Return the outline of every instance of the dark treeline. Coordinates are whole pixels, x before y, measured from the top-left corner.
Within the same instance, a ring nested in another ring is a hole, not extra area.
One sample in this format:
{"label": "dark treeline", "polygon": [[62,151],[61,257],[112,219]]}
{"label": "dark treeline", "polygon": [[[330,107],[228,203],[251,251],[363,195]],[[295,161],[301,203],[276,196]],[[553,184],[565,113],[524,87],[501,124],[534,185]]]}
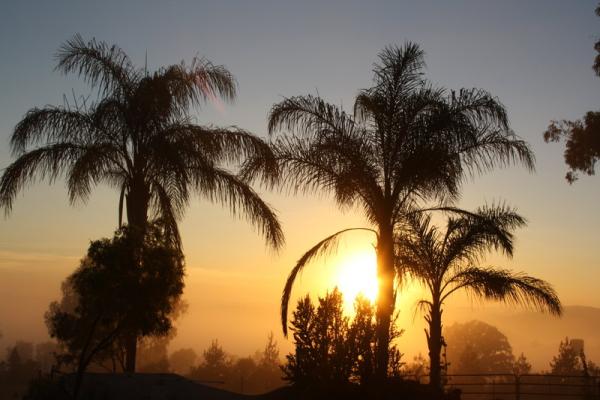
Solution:
{"label": "dark treeline", "polygon": [[56,354],[60,348],[56,342],[48,341],[35,344],[30,342],[18,341],[13,345],[7,348],[3,358],[0,362],[0,400],[5,400],[19,398],[25,393],[30,382],[34,379],[40,376],[49,374],[52,368],[56,363]]}
{"label": "dark treeline", "polygon": [[[192,348],[182,348],[169,353],[168,348],[171,337],[146,338],[140,342],[137,356],[138,372],[143,373],[175,373],[207,385],[245,394],[256,394],[269,392],[283,385],[278,345],[270,334],[267,339],[265,347],[246,357],[235,357],[226,353],[216,339],[200,356]],[[60,371],[56,369],[65,357],[63,344],[50,341],[34,344],[29,342],[17,341],[14,346],[8,347],[4,357],[0,363],[0,400],[20,398],[27,393],[30,382],[36,384],[40,379],[44,380],[52,374],[56,376],[75,370],[76,366],[67,367]],[[100,373],[123,372],[123,367],[119,364],[114,371],[111,357],[100,357],[94,359],[87,368],[88,372]]]}
{"label": "dark treeline", "polygon": [[[375,333],[374,306],[365,300],[358,297],[351,317],[343,308],[340,293],[335,290],[314,302],[308,296],[300,300],[292,315],[291,326],[296,349],[282,358],[272,334],[268,336],[264,347],[245,357],[232,356],[216,339],[199,354],[191,348],[174,349],[169,353],[169,345],[176,332],[163,337],[147,337],[140,341],[137,356],[138,371],[142,373],[175,373],[199,383],[234,392],[248,394],[266,393],[284,385],[293,384],[303,388],[328,387],[333,381],[338,388],[347,388],[373,379],[375,350],[373,337]],[[566,338],[557,344],[557,352],[549,361],[546,369],[534,371],[525,354],[515,355],[507,338],[498,328],[480,321],[451,324],[445,331],[446,346],[443,353],[443,381],[446,374],[513,374],[518,375],[535,374],[566,376],[600,376],[600,367],[586,356],[582,341]],[[27,392],[30,384],[53,373],[58,374],[76,370],[76,365],[66,366],[64,362],[66,349],[64,344],[51,341],[36,344],[18,340],[14,345],[7,348],[0,366],[0,400],[20,398]],[[406,359],[396,346],[392,345],[389,353],[393,355],[388,372],[390,377],[408,381],[427,382],[429,374],[429,361],[420,354],[411,360]],[[109,356],[105,353],[91,362],[87,370],[97,373],[123,372],[123,366],[112,361],[120,355]],[[485,382],[483,377],[462,378],[471,382]],[[400,337],[402,331],[392,332],[392,337]],[[55,370],[60,363],[64,371]]]}
{"label": "dark treeline", "polygon": [[256,394],[269,392],[285,384],[282,379],[281,368],[281,361],[279,355],[279,350],[272,334],[270,334],[265,345],[264,349],[257,351],[254,355],[238,358],[232,357],[226,353],[217,340],[213,341],[209,347],[203,353],[201,362],[191,367],[186,375],[191,379],[213,386],[244,394]]}

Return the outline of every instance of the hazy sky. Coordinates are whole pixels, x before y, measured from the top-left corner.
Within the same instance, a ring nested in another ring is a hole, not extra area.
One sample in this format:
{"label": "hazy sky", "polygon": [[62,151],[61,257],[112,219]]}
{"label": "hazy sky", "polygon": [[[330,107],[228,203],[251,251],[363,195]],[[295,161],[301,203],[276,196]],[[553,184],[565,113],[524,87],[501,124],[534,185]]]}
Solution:
{"label": "hazy sky", "polygon": [[[188,1],[72,2],[50,1],[3,3],[0,20],[0,169],[11,163],[8,140],[16,123],[30,107],[63,103],[63,95],[89,95],[89,89],[74,76],[65,77],[54,71],[54,53],[60,44],[77,33],[121,46],[139,66],[144,64],[146,55],[150,70],[199,55],[229,68],[239,81],[239,98],[221,112],[209,106],[197,114],[199,124],[237,125],[265,137],[266,116],[271,105],[286,96],[315,93],[350,109],[358,89],[370,86],[372,65],[383,46],[413,41],[426,50],[427,76],[434,83],[448,88],[477,87],[489,90],[506,105],[514,131],[530,143],[537,156],[537,172],[530,174],[521,168],[492,172],[465,184],[461,207],[472,208],[486,202],[506,200],[530,220],[527,228],[519,230],[515,258],[509,262],[493,256],[488,261],[520,270],[552,282],[564,303],[600,307],[600,244],[599,177],[584,177],[571,187],[564,181],[563,146],[543,143],[542,133],[552,119],[575,119],[600,105],[600,79],[593,74],[594,43],[600,35],[600,19],[594,15],[595,1],[472,1],[307,2],[263,1],[216,2]],[[269,250],[247,222],[232,219],[227,211],[196,198],[181,224],[188,271],[185,297],[191,306],[180,322],[176,344],[202,348],[217,336],[230,352],[246,354],[261,346],[270,330],[278,331],[278,301],[287,273],[300,254],[320,239],[344,227],[365,225],[360,213],[339,213],[330,197],[298,197],[266,192],[263,196],[278,210],[286,235],[287,246],[277,254]],[[69,206],[63,180],[50,187],[46,182],[31,186],[19,195],[12,213],[0,223],[0,330],[5,344],[16,339],[39,340],[45,333],[42,316],[49,302],[58,297],[60,281],[76,267],[90,240],[110,235],[116,226],[118,193],[100,186],[86,205]],[[335,285],[342,255],[327,265],[315,265],[307,271],[294,293],[302,294],[312,288],[318,292]],[[355,235],[341,251],[360,253],[372,249],[371,237]],[[401,303],[409,316],[411,301]]]}

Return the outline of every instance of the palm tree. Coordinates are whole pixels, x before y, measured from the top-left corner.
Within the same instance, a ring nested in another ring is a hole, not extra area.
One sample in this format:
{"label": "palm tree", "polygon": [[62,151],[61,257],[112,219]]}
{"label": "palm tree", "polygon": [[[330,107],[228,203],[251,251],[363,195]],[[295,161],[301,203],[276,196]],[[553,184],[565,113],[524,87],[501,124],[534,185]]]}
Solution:
{"label": "palm tree", "polygon": [[[121,48],[92,40],[87,43],[78,35],[62,45],[57,54],[57,69],[65,74],[77,73],[98,92],[98,99],[90,105],[85,101],[69,105],[31,109],[17,125],[11,139],[11,147],[16,159],[5,171],[0,181],[0,204],[8,213],[18,192],[38,177],[47,178],[52,182],[61,176],[66,176],[70,201],[86,200],[96,184],[105,183],[119,190],[118,222],[120,227],[125,207],[129,226],[143,236],[150,219],[161,219],[178,245],[180,241],[177,225],[193,191],[214,202],[228,206],[233,214],[242,214],[254,224],[275,249],[283,244],[283,235],[276,215],[244,180],[226,168],[249,157],[261,159],[268,164],[272,157],[271,149],[264,141],[241,129],[208,127],[194,124],[188,109],[219,97],[231,102],[236,96],[236,82],[228,70],[202,59],[195,59],[189,67],[183,63],[162,68],[152,73],[136,67]],[[128,347],[127,371],[135,368],[135,337]]]}
{"label": "palm tree", "polygon": [[[359,91],[352,115],[316,96],[300,96],[287,98],[272,107],[269,117],[269,133],[286,130],[289,134],[276,137],[272,145],[278,164],[279,182],[295,191],[301,190],[307,192],[323,190],[332,193],[341,208],[360,207],[371,227],[361,228],[375,233],[379,286],[377,305],[378,332],[377,375],[381,378],[386,376],[389,352],[390,323],[395,303],[394,281],[400,278],[394,268],[393,235],[406,214],[432,200],[438,204],[450,204],[459,194],[461,181],[466,172],[479,172],[518,161],[533,169],[533,155],[526,143],[515,136],[509,128],[505,108],[486,91],[475,89],[463,89],[457,92],[432,87],[423,77],[424,54],[417,44],[408,43],[401,47],[387,47],[379,55],[379,62],[375,64],[373,87]],[[281,314],[283,332],[287,333],[287,310],[293,284],[298,273],[313,259],[331,247],[347,229],[336,233],[319,242],[301,257],[290,273],[282,295]],[[270,171],[257,161],[246,165],[245,173],[253,178],[259,176],[258,171]]]}
{"label": "palm tree", "polygon": [[413,214],[406,219],[404,229],[400,230],[396,238],[396,266],[398,273],[408,273],[429,290],[429,297],[418,302],[427,313],[425,318],[428,324],[426,334],[430,360],[430,385],[441,389],[441,368],[440,355],[443,341],[442,334],[442,305],[455,291],[464,290],[477,298],[500,301],[511,304],[532,306],[537,309],[557,315],[561,315],[561,303],[552,287],[544,281],[521,273],[514,273],[505,269],[479,266],[484,254],[491,250],[499,250],[509,257],[513,254],[513,232],[515,228],[525,225],[525,220],[513,210],[505,206],[480,207],[475,213],[463,212],[447,219],[446,228],[444,232],[431,223],[431,216],[426,214]]}

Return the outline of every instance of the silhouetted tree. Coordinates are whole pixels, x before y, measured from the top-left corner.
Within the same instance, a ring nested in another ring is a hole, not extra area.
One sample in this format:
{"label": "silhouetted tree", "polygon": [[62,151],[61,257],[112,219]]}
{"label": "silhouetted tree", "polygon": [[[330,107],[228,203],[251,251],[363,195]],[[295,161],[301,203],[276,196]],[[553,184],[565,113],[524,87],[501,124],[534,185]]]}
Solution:
{"label": "silhouetted tree", "polygon": [[428,369],[428,363],[421,353],[414,357],[412,362],[405,365],[403,369],[403,375],[407,376],[410,379],[414,379],[420,382],[421,378],[426,376],[429,374]]}
{"label": "silhouetted tree", "polygon": [[262,365],[268,366],[269,368],[278,367],[280,362],[279,357],[279,351],[276,340],[275,341],[273,332],[270,332],[268,336],[266,345],[261,355],[260,362],[261,366]]}
{"label": "silhouetted tree", "polygon": [[[316,96],[300,96],[288,98],[272,107],[269,117],[269,133],[287,129],[290,134],[274,139],[273,147],[278,163],[279,182],[295,191],[331,191],[341,208],[360,207],[373,228],[356,228],[373,232],[376,238],[379,290],[377,306],[378,332],[378,354],[376,363],[379,378],[384,378],[387,372],[390,325],[395,305],[395,283],[399,278],[394,267],[393,237],[406,215],[412,213],[425,200],[447,203],[458,196],[465,172],[483,171],[518,160],[533,169],[533,156],[527,144],[510,131],[505,108],[487,92],[477,89],[462,89],[456,93],[432,87],[423,77],[424,54],[417,44],[408,43],[402,47],[387,47],[380,54],[374,69],[373,87],[360,91],[355,101],[353,116]],[[354,229],[347,229],[336,233],[319,242],[301,257],[290,273],[282,297],[281,313],[283,330],[287,332],[287,310],[293,284],[297,275],[312,259],[331,248],[340,235]],[[259,172],[269,171],[259,162],[246,164],[245,176],[257,177]]]}
{"label": "silhouetted tree", "polygon": [[[594,48],[598,54],[596,56],[594,62],[593,69],[596,74],[596,75],[600,76],[600,40],[594,44]],[[600,5],[598,5],[595,10],[596,15],[600,16]]]}
{"label": "silhouetted tree", "polygon": [[191,369],[190,376],[194,379],[209,383],[222,384],[226,382],[229,374],[232,362],[230,357],[225,352],[217,339],[214,339],[208,349],[203,352],[203,361],[196,367]]}
{"label": "silhouetted tree", "polygon": [[20,340],[17,340],[14,346],[14,348],[19,355],[21,361],[25,362],[34,360],[34,347],[33,343]]}
{"label": "silhouetted tree", "polygon": [[237,388],[238,393],[248,393],[249,389],[249,386],[253,386],[251,381],[256,371],[257,367],[256,363],[252,357],[244,357],[236,360],[233,364],[231,370],[230,376],[234,382],[232,382]]}
{"label": "silhouetted tree", "polygon": [[[566,175],[567,181],[572,184],[578,179],[578,171],[588,175],[594,175],[596,162],[600,159],[600,112],[588,111],[582,120],[568,121],[570,120],[552,121],[543,135],[545,142],[558,142],[565,139],[564,161],[570,169]],[[600,76],[600,41],[597,41],[594,46],[597,53],[594,62],[593,68],[597,76]],[[598,16],[600,16],[600,4],[595,11]]]}
{"label": "silhouetted tree", "polygon": [[183,256],[178,248],[174,246],[159,224],[150,224],[146,230],[139,256],[142,265],[132,261],[131,247],[138,244],[131,237],[129,228],[123,226],[112,239],[104,239],[92,242],[85,257],[76,271],[67,278],[66,285],[75,297],[75,308],[65,309],[61,303],[53,302],[46,314],[46,322],[51,336],[63,343],[76,366],[80,378],[88,365],[97,357],[106,356],[119,338],[167,335],[172,326],[171,315],[175,309],[183,289],[184,265]]}
{"label": "silhouetted tree", "polygon": [[443,343],[442,330],[442,307],[447,298],[457,291],[464,290],[476,297],[519,305],[533,306],[540,310],[560,315],[561,305],[556,293],[548,283],[526,275],[496,268],[479,266],[486,252],[493,250],[500,250],[510,257],[513,253],[513,230],[525,224],[525,220],[513,210],[506,207],[485,207],[479,209],[474,213],[461,212],[455,217],[448,217],[445,233],[431,223],[431,215],[415,214],[406,219],[406,227],[399,232],[396,239],[397,267],[400,273],[404,271],[424,285],[429,291],[429,298],[421,300],[419,304],[427,313],[425,318],[428,324],[426,332],[430,361],[430,384],[441,388],[441,352]]}
{"label": "silhouetted tree", "polygon": [[372,304],[365,298],[360,296],[354,301],[355,313],[348,330],[347,339],[353,350],[355,358],[355,362],[354,373],[358,381],[364,384],[369,383],[373,376],[376,364],[376,336],[375,311]]}
{"label": "silhouetted tree", "polygon": [[583,350],[577,351],[573,346],[573,344],[568,337],[565,340],[560,342],[557,356],[554,356],[552,361],[550,362],[551,372],[554,375],[583,375],[584,371],[581,354]]}
{"label": "silhouetted tree", "polygon": [[230,363],[227,356],[222,347],[216,338],[211,344],[209,348],[203,352],[204,361],[204,365],[209,368],[217,370],[222,368]]}
{"label": "silhouetted tree", "polygon": [[139,367],[139,372],[150,373],[165,373],[170,371],[170,366],[168,357],[167,346],[172,339],[171,335],[166,335],[164,336],[151,336],[143,338],[140,341],[137,355],[138,355],[136,363]]}
{"label": "silhouetted tree", "polygon": [[[343,299],[341,293],[336,289],[323,297],[319,297],[317,308],[313,305],[308,295],[299,301],[291,322],[295,348],[294,353],[286,355],[287,363],[283,366],[284,379],[302,387],[330,387],[356,382],[367,384],[375,374],[376,334],[375,308],[365,298],[358,298],[355,304],[355,315],[352,320],[343,314]],[[395,355],[390,358],[389,372],[395,373],[398,368],[401,355],[392,344],[389,353]],[[401,333],[394,329],[389,336],[395,338]]]}
{"label": "silhouetted tree", "polygon": [[279,355],[279,349],[277,343],[274,338],[274,334],[270,332],[267,338],[267,342],[263,350],[260,354],[256,368],[251,378],[257,383],[260,382],[260,385],[255,384],[254,386],[260,391],[265,392],[276,388],[282,386],[283,383],[282,379],[281,362]]}
{"label": "silhouetted tree", "polygon": [[52,341],[47,341],[35,344],[35,353],[34,360],[38,365],[39,368],[42,373],[47,373],[51,371],[52,366],[56,364],[56,356],[59,352],[59,347],[57,343]]}
{"label": "silhouetted tree", "polygon": [[598,377],[600,377],[600,366],[595,363],[595,362],[588,360],[587,363],[587,368],[589,376]]}
{"label": "silhouetted tree", "polygon": [[7,349],[8,354],[7,359],[7,368],[10,373],[17,375],[20,371],[22,367],[23,362],[16,346],[11,348]]}
{"label": "silhouetted tree", "polygon": [[529,362],[524,353],[521,353],[520,355],[515,361],[513,365],[513,373],[518,376],[523,375],[525,375],[531,373],[531,370],[532,366]]}
{"label": "silhouetted tree", "polygon": [[448,359],[450,366],[449,370],[455,374],[513,373],[514,358],[511,346],[506,336],[495,327],[480,321],[474,321],[464,323],[455,323],[447,328],[445,338],[448,345],[447,349]]}
{"label": "silhouetted tree", "polygon": [[33,344],[29,342],[17,341],[14,345],[6,348],[6,358],[0,369],[0,400],[21,398],[25,394],[29,383],[39,372],[39,365],[33,358]]}
{"label": "silhouetted tree", "polygon": [[[159,218],[163,220],[172,240],[179,245],[180,241],[177,224],[194,191],[212,201],[228,206],[233,214],[244,214],[276,249],[283,244],[283,235],[276,216],[255,191],[225,166],[241,162],[249,155],[267,162],[273,158],[269,146],[260,139],[241,129],[207,127],[193,124],[189,111],[205,101],[219,97],[227,101],[234,100],[236,93],[236,83],[230,72],[222,66],[216,66],[204,59],[195,58],[188,67],[183,63],[162,68],[151,73],[134,65],[122,49],[94,40],[87,42],[77,35],[62,45],[57,53],[57,69],[66,74],[77,73],[98,92],[97,99],[63,106],[31,109],[17,125],[11,138],[11,147],[16,160],[4,170],[0,183],[0,206],[9,211],[18,192],[38,177],[47,178],[52,182],[62,175],[66,176],[70,202],[86,201],[97,184],[106,183],[119,190],[118,222],[121,227],[123,210],[139,244],[133,248],[139,251],[143,235],[149,220]],[[135,371],[136,336],[128,339],[126,370]]]}
{"label": "silhouetted tree", "polygon": [[335,383],[343,383],[348,381],[352,372],[352,352],[345,341],[348,328],[348,317],[343,315],[343,299],[341,294],[336,288],[332,293],[328,293],[322,298],[318,298],[318,307],[314,307],[308,295],[299,302],[291,323],[295,346],[295,353],[287,356],[287,363],[284,368],[285,379],[298,385],[321,385]]}
{"label": "silhouetted tree", "polygon": [[569,183],[575,182],[578,178],[578,171],[588,175],[594,175],[596,162],[600,159],[600,112],[589,111],[582,120],[569,121],[565,120],[552,122],[544,133],[544,140],[547,142],[558,142],[565,139],[565,147],[564,156],[565,162],[570,169],[566,174],[566,178]]}
{"label": "silhouetted tree", "polygon": [[193,349],[189,348],[180,349],[172,353],[169,357],[169,365],[171,370],[176,373],[182,375],[186,375],[190,373],[190,369],[194,366],[197,358],[197,354]]}
{"label": "silhouetted tree", "polygon": [[279,360],[279,351],[272,334],[270,334],[264,349],[256,352],[253,356],[237,358],[228,355],[216,339],[210,345],[203,353],[203,360],[196,366],[189,369],[189,377],[204,384],[235,392],[247,394],[259,394],[271,391],[283,385]]}

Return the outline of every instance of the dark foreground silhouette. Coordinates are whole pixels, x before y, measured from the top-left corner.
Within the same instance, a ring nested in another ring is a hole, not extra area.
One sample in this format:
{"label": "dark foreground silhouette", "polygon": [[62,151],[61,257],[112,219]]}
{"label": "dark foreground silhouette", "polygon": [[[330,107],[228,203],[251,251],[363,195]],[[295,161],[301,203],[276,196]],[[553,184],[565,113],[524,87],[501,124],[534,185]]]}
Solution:
{"label": "dark foreground silhouette", "polygon": [[[128,400],[226,400],[249,399],[276,400],[289,399],[293,400],[316,399],[389,399],[404,398],[430,400],[439,399],[459,399],[458,393],[442,396],[426,385],[421,385],[412,381],[390,379],[386,385],[367,387],[351,384],[332,385],[328,387],[306,387],[286,386],[261,395],[244,395],[208,386],[185,378],[175,374],[121,374],[87,373],[84,378],[78,399]],[[75,373],[50,382],[40,381],[32,386],[29,394],[23,399],[32,400],[72,400],[70,393],[74,389]]]}

